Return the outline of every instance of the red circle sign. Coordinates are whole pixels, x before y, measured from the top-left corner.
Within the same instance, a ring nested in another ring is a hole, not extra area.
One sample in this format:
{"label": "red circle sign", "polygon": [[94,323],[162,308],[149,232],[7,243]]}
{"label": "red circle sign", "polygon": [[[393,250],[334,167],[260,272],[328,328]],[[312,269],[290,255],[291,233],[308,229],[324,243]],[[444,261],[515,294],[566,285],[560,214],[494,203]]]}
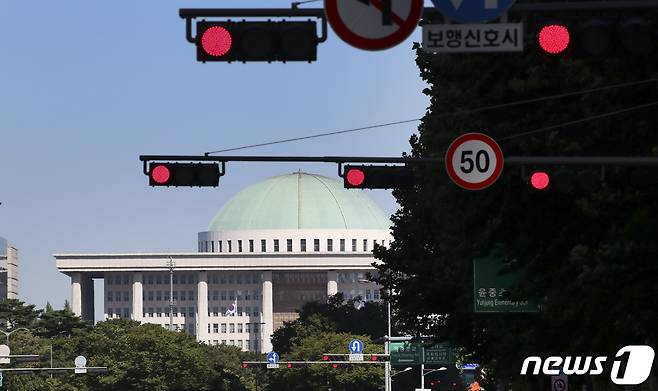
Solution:
{"label": "red circle sign", "polygon": [[380,50],[392,47],[405,40],[416,28],[421,17],[423,9],[423,0],[325,0],[325,11],[329,22],[333,29],[340,38],[356,48],[368,50]]}
{"label": "red circle sign", "polygon": [[501,174],[503,169],[504,161],[503,153],[499,145],[490,137],[481,133],[469,133],[460,136],[451,143],[445,156],[445,165],[448,175],[453,182],[464,189],[471,190],[481,190],[495,183]]}

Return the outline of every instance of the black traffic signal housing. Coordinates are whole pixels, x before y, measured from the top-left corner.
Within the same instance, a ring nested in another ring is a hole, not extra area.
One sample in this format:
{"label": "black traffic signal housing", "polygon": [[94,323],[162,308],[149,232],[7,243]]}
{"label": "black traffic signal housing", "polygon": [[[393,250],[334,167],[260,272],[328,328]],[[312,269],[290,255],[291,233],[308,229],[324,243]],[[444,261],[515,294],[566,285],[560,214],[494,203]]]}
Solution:
{"label": "black traffic signal housing", "polygon": [[220,173],[219,164],[215,163],[171,163],[153,162],[149,164],[149,186],[157,186],[212,187],[217,187],[219,183]]}
{"label": "black traffic signal housing", "polygon": [[407,166],[384,166],[362,165],[345,165],[343,171],[344,187],[350,189],[397,189],[414,187],[414,174],[412,168]]}
{"label": "black traffic signal housing", "polygon": [[655,26],[658,15],[653,14],[643,15],[624,13],[601,13],[597,14],[590,11],[586,13],[564,13],[551,16],[545,16],[534,21],[534,30],[533,43],[540,54],[547,58],[573,58],[619,56],[625,56],[648,57],[656,54],[658,46],[658,31]]}
{"label": "black traffic signal housing", "polygon": [[202,62],[213,61],[222,61],[226,62],[239,61],[243,62],[260,61],[272,62],[277,61],[302,61],[311,62],[317,60],[317,46],[319,42],[316,30],[316,22],[310,21],[201,21],[197,23],[196,36],[197,60]]}

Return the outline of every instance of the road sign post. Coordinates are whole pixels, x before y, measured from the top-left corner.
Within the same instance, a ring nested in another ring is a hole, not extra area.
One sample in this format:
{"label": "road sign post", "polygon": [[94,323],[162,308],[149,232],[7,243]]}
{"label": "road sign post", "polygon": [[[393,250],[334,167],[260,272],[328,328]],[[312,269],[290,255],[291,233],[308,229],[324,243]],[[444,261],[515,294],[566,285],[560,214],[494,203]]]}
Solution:
{"label": "road sign post", "polygon": [[503,152],[499,145],[490,137],[481,133],[468,133],[458,137],[452,142],[447,151],[445,157],[445,167],[449,177],[454,183],[463,188],[469,190],[481,190],[493,184],[501,175],[504,163]]}
{"label": "road sign post", "polygon": [[347,43],[357,48],[367,50],[383,50],[394,46],[405,40],[414,30],[417,26],[423,11],[423,0],[325,0],[325,11],[329,23],[340,38]]}

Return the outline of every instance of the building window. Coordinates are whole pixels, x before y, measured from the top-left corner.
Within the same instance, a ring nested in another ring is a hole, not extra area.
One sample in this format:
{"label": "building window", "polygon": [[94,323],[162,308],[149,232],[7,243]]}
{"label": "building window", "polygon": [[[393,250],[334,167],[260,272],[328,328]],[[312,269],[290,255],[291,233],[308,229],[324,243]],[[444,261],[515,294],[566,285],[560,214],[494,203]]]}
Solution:
{"label": "building window", "polygon": [[192,301],[196,298],[195,297],[194,291],[190,290],[189,292],[188,290],[188,300]]}
{"label": "building window", "polygon": [[357,251],[357,239],[352,239],[352,251],[355,252]]}
{"label": "building window", "polygon": [[213,333],[219,333],[219,324],[215,323],[213,325]]}
{"label": "building window", "polygon": [[374,300],[379,300],[380,298],[380,291],[378,290],[374,290],[373,295]]}
{"label": "building window", "polygon": [[243,331],[243,325],[242,323],[238,323],[237,326],[237,331],[238,333],[242,333]]}
{"label": "building window", "polygon": [[262,239],[264,240],[261,240],[261,252],[266,252],[266,240]]}
{"label": "building window", "polygon": [[161,317],[162,315],[162,308],[158,307],[157,309],[156,307],[156,315],[157,317]]}
{"label": "building window", "polygon": [[306,239],[300,239],[300,251],[302,252],[306,252]]}
{"label": "building window", "polygon": [[156,299],[157,301],[161,301],[162,299],[162,291],[157,291],[156,294]]}
{"label": "building window", "polygon": [[221,326],[221,331],[222,333],[226,333],[227,331],[227,325],[226,323],[222,323]]}
{"label": "building window", "polygon": [[235,291],[231,290],[230,292],[229,290],[229,300],[235,300]]}
{"label": "building window", "polygon": [[243,341],[241,340],[236,341],[238,342],[237,346],[241,349],[243,348]]}
{"label": "building window", "polygon": [[188,307],[188,317],[194,317],[195,315],[195,308],[193,307]]}
{"label": "building window", "polygon": [[260,332],[259,331],[259,324],[257,323],[255,323],[253,328],[253,332],[256,333]]}
{"label": "building window", "polygon": [[223,251],[223,244],[221,240],[218,243],[218,251],[221,252]]}
{"label": "building window", "polygon": [[229,332],[231,333],[235,333],[235,325],[234,323],[230,323],[229,326]]}
{"label": "building window", "polygon": [[288,239],[286,240],[287,246],[287,252],[292,252],[293,250],[293,246],[292,239]]}
{"label": "building window", "polygon": [[215,252],[214,243],[214,241],[212,241],[210,242],[211,246],[211,252]]}
{"label": "building window", "polygon": [[363,239],[363,251],[366,252],[368,251],[368,241],[367,239]]}
{"label": "building window", "polygon": [[253,290],[252,293],[253,300],[259,300],[259,290]]}
{"label": "building window", "polygon": [[228,283],[230,284],[234,284],[235,280],[235,278],[233,274],[230,274],[228,277]]}
{"label": "building window", "polygon": [[180,291],[180,299],[181,301],[185,301],[187,300],[186,295],[186,291]]}
{"label": "building window", "polygon": [[170,293],[167,291],[165,291],[163,297],[164,295],[164,300],[167,301],[171,300],[170,299],[170,295],[169,297]]}
{"label": "building window", "polygon": [[183,273],[180,277],[180,284],[184,285],[185,283],[186,285],[186,275],[184,274]]}
{"label": "building window", "polygon": [[249,240],[249,252],[254,252],[254,242],[253,240]]}
{"label": "building window", "polygon": [[345,239],[340,239],[340,251],[343,252],[345,251]]}
{"label": "building window", "polygon": [[221,300],[226,300],[227,296],[227,292],[224,290],[222,291],[221,292]]}
{"label": "building window", "polygon": [[279,241],[278,239],[274,239],[274,252],[279,252]]}
{"label": "building window", "polygon": [[208,241],[205,241],[205,247],[204,252],[208,252]]}
{"label": "building window", "polygon": [[123,278],[123,285],[127,285],[129,284],[129,280],[128,275],[124,275]]}
{"label": "building window", "polygon": [[246,333],[250,333],[251,329],[251,326],[250,328],[251,324],[250,323],[246,323],[245,326],[245,331]]}
{"label": "building window", "polygon": [[116,293],[115,291],[115,300],[116,302],[120,302],[121,300],[121,292],[117,291]]}
{"label": "building window", "polygon": [[108,291],[107,297],[107,301],[109,302],[113,302],[113,293],[114,292]]}
{"label": "building window", "polygon": [[231,240],[227,240],[228,252],[231,253],[232,251],[232,242]]}
{"label": "building window", "polygon": [[107,285],[111,285],[113,284],[113,280],[112,278],[108,276],[106,279],[106,283]]}
{"label": "building window", "polygon": [[318,239],[314,239],[314,251],[316,252],[320,251],[320,240]]}
{"label": "building window", "polygon": [[215,290],[212,293],[212,300],[216,301],[219,300],[219,291]]}
{"label": "building window", "polygon": [[[259,316],[260,312],[259,314],[259,307],[254,307],[253,317],[254,316]],[[255,330],[256,328],[255,332],[257,332],[257,325],[255,325]]]}
{"label": "building window", "polygon": [[172,299],[175,301],[178,300],[178,291],[173,291]]}
{"label": "building window", "polygon": [[242,240],[239,240],[237,241],[238,245],[238,252],[242,252],[243,251],[242,248]]}
{"label": "building window", "polygon": [[327,239],[327,251],[331,252],[332,250],[333,252],[333,240],[331,239]]}

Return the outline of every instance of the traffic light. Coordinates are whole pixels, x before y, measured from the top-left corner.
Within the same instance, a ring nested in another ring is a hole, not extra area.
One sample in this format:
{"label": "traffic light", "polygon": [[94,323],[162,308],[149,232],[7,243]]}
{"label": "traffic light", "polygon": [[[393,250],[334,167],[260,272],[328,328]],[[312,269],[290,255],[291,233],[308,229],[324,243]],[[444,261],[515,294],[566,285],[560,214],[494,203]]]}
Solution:
{"label": "traffic light", "polygon": [[575,167],[566,168],[556,167],[550,167],[530,171],[527,180],[533,191],[555,191],[567,193],[572,193],[576,192],[587,193],[597,190],[602,185],[603,181],[602,171],[600,167],[589,168]]}
{"label": "traffic light", "polygon": [[650,19],[637,16],[607,15],[593,16],[580,14],[551,18],[546,18],[535,23],[535,33],[534,38],[537,49],[543,56],[560,58],[587,57],[599,57],[613,55],[647,57],[655,53],[658,37],[655,25]]}
{"label": "traffic light", "polygon": [[158,186],[217,187],[219,183],[220,174],[219,165],[216,163],[166,163],[154,162],[149,164],[149,186]]}
{"label": "traffic light", "polygon": [[371,189],[409,188],[413,186],[414,182],[414,175],[411,167],[403,166],[346,165],[343,172],[344,188]]}
{"label": "traffic light", "polygon": [[240,61],[244,62],[253,61],[265,61],[269,62],[278,61],[304,61],[311,62],[317,60],[317,50],[318,40],[315,21],[220,21],[216,22],[204,21],[198,21],[196,32],[197,60],[202,62],[213,61]]}

